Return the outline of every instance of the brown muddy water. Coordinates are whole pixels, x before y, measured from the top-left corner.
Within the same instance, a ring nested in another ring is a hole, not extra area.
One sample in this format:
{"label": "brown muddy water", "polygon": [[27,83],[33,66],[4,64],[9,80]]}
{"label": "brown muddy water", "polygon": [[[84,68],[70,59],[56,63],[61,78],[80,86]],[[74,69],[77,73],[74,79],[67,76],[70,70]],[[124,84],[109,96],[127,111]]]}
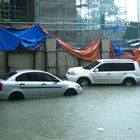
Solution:
{"label": "brown muddy water", "polygon": [[98,85],[83,89],[83,94],[77,96],[67,97],[61,97],[42,99],[37,99],[18,101],[0,101],[0,140],[140,140],[140,85],[135,86],[131,87],[108,85]]}

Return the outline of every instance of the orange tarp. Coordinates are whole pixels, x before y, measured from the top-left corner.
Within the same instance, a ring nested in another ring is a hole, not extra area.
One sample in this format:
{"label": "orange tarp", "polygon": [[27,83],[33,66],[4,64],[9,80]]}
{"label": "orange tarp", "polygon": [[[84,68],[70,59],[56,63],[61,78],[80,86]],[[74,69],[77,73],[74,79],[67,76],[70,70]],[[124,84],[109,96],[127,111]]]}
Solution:
{"label": "orange tarp", "polygon": [[133,48],[131,49],[134,54],[139,57],[140,57],[140,49],[138,48]]}
{"label": "orange tarp", "polygon": [[77,49],[73,48],[68,44],[64,42],[59,39],[57,39],[57,42],[60,44],[62,48],[74,55],[81,58],[86,60],[93,61],[99,59],[100,59],[101,55],[100,57],[100,52],[101,40],[97,40],[92,42],[92,43],[80,50],[75,50]]}
{"label": "orange tarp", "polygon": [[140,57],[138,56],[134,56],[130,54],[127,53],[122,55],[121,54],[120,58],[125,59],[131,59],[138,62],[139,64],[140,62]]}

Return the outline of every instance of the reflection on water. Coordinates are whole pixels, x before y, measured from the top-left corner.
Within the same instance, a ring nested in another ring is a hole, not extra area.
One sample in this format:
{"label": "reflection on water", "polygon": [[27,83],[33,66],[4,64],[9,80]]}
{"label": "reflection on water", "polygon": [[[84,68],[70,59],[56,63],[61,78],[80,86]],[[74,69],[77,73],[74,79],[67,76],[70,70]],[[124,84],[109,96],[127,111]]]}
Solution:
{"label": "reflection on water", "polygon": [[[139,140],[140,136],[139,131],[140,133],[140,91],[140,85],[135,86],[131,87],[105,85],[97,85],[87,88],[83,89],[83,94],[77,96],[69,97],[62,97],[43,99],[38,99],[18,101],[12,101],[14,102],[6,101],[0,101],[0,140]],[[103,131],[99,131],[98,128],[102,128]]]}

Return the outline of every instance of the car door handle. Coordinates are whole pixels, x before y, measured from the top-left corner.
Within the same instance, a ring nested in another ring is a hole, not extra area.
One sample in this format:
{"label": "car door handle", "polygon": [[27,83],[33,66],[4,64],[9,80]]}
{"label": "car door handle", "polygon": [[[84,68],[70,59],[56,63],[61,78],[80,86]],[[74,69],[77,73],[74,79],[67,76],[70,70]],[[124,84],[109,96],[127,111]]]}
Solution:
{"label": "car door handle", "polygon": [[48,86],[44,83],[42,84],[40,85],[42,86]]}
{"label": "car door handle", "polygon": [[23,83],[22,83],[18,85],[21,86],[21,87],[26,85]]}
{"label": "car door handle", "polygon": [[107,75],[111,75],[111,73],[107,73]]}

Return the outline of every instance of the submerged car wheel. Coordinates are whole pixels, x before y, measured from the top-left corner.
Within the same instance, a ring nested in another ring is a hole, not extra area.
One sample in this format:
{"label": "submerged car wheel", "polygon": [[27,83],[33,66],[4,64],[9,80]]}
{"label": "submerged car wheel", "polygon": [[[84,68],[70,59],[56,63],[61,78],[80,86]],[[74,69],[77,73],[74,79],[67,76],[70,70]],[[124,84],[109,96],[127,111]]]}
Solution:
{"label": "submerged car wheel", "polygon": [[78,79],[77,83],[81,85],[81,87],[87,87],[91,84],[88,78],[82,78]]}
{"label": "submerged car wheel", "polygon": [[127,86],[131,86],[136,85],[136,84],[135,80],[131,78],[128,78],[123,81],[123,85]]}
{"label": "submerged car wheel", "polygon": [[9,96],[9,100],[20,100],[24,99],[24,96],[19,92],[15,92],[13,93]]}
{"label": "submerged car wheel", "polygon": [[64,96],[72,96],[77,95],[77,91],[74,89],[68,89],[64,94]]}

